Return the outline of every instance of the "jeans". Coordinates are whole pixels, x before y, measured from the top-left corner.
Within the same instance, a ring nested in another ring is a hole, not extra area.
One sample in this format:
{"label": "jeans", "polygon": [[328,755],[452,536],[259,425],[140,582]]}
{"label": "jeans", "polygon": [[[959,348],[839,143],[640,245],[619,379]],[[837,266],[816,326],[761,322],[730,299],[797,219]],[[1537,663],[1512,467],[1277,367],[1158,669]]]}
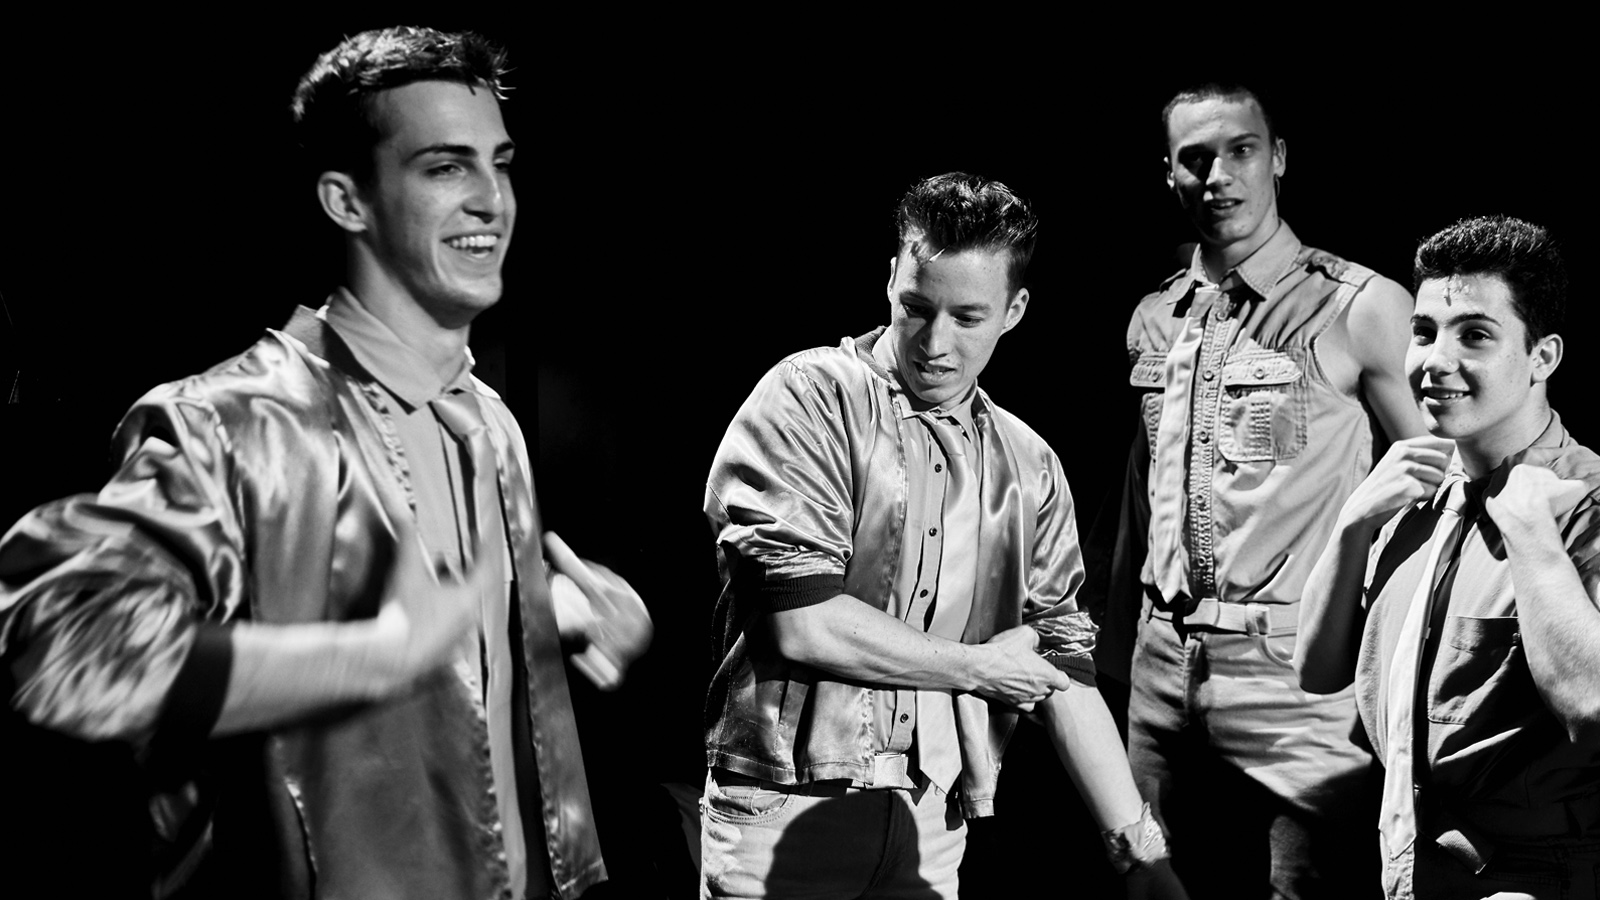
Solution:
{"label": "jeans", "polygon": [[[1493,897],[1497,900],[1593,900],[1600,895],[1600,841],[1555,838],[1544,841],[1498,842],[1484,869],[1477,873],[1432,841],[1421,837],[1412,848],[1391,864],[1386,864],[1383,878],[1387,900],[1476,900]],[[1414,884],[1407,877],[1401,865],[1407,855],[1414,855]]]}
{"label": "jeans", "polygon": [[859,790],[840,780],[784,786],[714,769],[709,772],[702,804],[702,898],[804,898],[808,900],[850,900],[864,898],[888,900],[957,900],[959,866],[965,845],[966,828],[958,805],[932,785],[915,790]]}
{"label": "jeans", "polygon": [[1182,640],[1169,622],[1153,619],[1142,623],[1134,654],[1129,715],[1129,759],[1138,787],[1168,830],[1175,868],[1194,896],[1285,898],[1300,900],[1378,896],[1378,863],[1371,849],[1376,832],[1380,771],[1368,753],[1350,742],[1357,715],[1351,691],[1326,696],[1303,693],[1292,667],[1294,636],[1195,630]]}

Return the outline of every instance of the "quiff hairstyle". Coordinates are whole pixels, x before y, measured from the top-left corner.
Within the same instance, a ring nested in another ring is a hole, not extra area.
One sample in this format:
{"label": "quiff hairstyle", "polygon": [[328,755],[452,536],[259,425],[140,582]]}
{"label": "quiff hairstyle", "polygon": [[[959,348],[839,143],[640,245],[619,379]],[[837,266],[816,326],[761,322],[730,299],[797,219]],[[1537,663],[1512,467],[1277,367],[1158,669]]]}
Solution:
{"label": "quiff hairstyle", "polygon": [[920,253],[925,256],[974,250],[1007,254],[1007,289],[1013,293],[1023,286],[1026,271],[1036,245],[1038,222],[1028,203],[1002,183],[959,171],[927,178],[911,187],[897,206],[895,219],[900,251],[904,251],[913,235],[920,236]]}
{"label": "quiff hairstyle", "polygon": [[423,27],[399,26],[367,31],[348,38],[320,56],[298,83],[290,106],[306,165],[314,172],[339,171],[349,174],[359,183],[369,183],[374,164],[372,149],[383,139],[382,125],[374,114],[374,98],[380,92],[419,81],[445,81],[486,88],[503,101],[506,97],[507,53],[501,48],[473,32],[449,33]]}
{"label": "quiff hairstyle", "polygon": [[1565,266],[1557,243],[1543,227],[1510,216],[1498,215],[1463,219],[1422,242],[1415,256],[1413,294],[1426,281],[1458,276],[1497,276],[1508,286],[1514,310],[1525,326],[1527,351],[1544,337],[1558,333],[1564,322],[1568,284]]}
{"label": "quiff hairstyle", "polygon": [[1237,102],[1253,102],[1260,114],[1267,130],[1266,139],[1272,150],[1276,153],[1276,140],[1280,135],[1265,104],[1257,93],[1241,84],[1230,82],[1209,82],[1177,92],[1162,109],[1162,135],[1164,151],[1170,152],[1171,142],[1170,121],[1177,106],[1209,100],[1223,100]]}

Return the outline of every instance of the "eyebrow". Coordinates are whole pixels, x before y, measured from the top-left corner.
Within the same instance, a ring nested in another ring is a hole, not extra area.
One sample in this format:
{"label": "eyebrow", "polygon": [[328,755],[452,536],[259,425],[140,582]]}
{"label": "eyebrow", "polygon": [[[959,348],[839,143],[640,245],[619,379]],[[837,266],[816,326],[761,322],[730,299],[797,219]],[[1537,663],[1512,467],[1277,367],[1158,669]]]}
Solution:
{"label": "eyebrow", "polygon": [[[473,158],[477,157],[477,149],[469,145],[440,143],[423,146],[406,157],[408,162],[426,155],[435,154],[458,156]],[[499,144],[494,148],[493,155],[498,156],[515,150],[515,145],[513,141],[508,140]]]}
{"label": "eyebrow", "polygon": [[[1453,326],[1473,321],[1485,321],[1498,325],[1504,325],[1501,321],[1484,312],[1466,311],[1446,318],[1442,323],[1436,323],[1446,327]],[[1413,323],[1425,322],[1434,324],[1435,320],[1431,316],[1419,314],[1414,314],[1411,318]]]}

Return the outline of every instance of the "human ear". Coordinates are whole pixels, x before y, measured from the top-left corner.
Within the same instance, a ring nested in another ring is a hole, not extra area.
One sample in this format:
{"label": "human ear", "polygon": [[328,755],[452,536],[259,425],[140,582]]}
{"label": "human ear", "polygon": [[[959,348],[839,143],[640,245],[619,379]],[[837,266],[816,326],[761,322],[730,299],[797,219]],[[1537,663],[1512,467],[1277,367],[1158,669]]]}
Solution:
{"label": "human ear", "polygon": [[1030,295],[1026,288],[1022,288],[1012,297],[1007,306],[1002,334],[1009,331],[1019,323],[1025,313]]}
{"label": "human ear", "polygon": [[1564,355],[1564,342],[1560,335],[1552,334],[1540,339],[1533,349],[1532,353],[1534,364],[1532,376],[1534,383],[1544,382],[1550,377],[1559,365]]}
{"label": "human ear", "polygon": [[1176,188],[1175,177],[1173,173],[1173,166],[1170,157],[1164,158],[1165,172],[1165,182],[1168,190],[1176,192]]}
{"label": "human ear", "polygon": [[1274,159],[1273,168],[1274,175],[1281,176],[1285,174],[1286,168],[1286,142],[1281,138],[1276,138],[1273,142],[1273,155]]}
{"label": "human ear", "polygon": [[360,197],[354,181],[346,172],[328,171],[320,175],[317,184],[318,200],[324,212],[339,227],[349,233],[365,232],[368,227],[368,209]]}

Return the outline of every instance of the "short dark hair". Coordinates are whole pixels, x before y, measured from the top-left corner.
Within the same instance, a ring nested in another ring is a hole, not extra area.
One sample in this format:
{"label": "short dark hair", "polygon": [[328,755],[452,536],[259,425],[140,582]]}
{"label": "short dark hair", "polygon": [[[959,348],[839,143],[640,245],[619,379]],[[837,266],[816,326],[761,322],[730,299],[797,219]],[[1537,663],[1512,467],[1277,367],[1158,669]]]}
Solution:
{"label": "short dark hair", "polygon": [[505,99],[504,77],[508,71],[506,51],[472,32],[448,33],[424,27],[399,26],[363,32],[347,39],[318,58],[297,85],[290,108],[307,165],[315,172],[340,171],[351,174],[359,182],[369,181],[373,166],[372,150],[383,136],[373,111],[376,93],[422,80],[450,81],[490,90],[497,99]]}
{"label": "short dark hair", "polygon": [[1257,93],[1244,85],[1232,82],[1209,82],[1180,90],[1165,105],[1162,112],[1162,127],[1163,149],[1171,151],[1170,119],[1177,106],[1209,100],[1225,100],[1237,102],[1252,101],[1260,113],[1267,130],[1266,138],[1275,151],[1275,140],[1279,133],[1265,104]]}
{"label": "short dark hair", "polygon": [[1497,276],[1507,284],[1516,314],[1523,321],[1527,335],[1527,350],[1531,350],[1537,341],[1561,330],[1565,313],[1568,278],[1558,245],[1545,228],[1522,220],[1502,215],[1463,219],[1422,242],[1417,251],[1414,266],[1414,293],[1424,281],[1459,276]]}
{"label": "short dark hair", "polygon": [[901,250],[912,232],[921,232],[931,252],[977,250],[1008,253],[1008,289],[1013,292],[1021,287],[1036,244],[1038,221],[1027,202],[1002,183],[962,172],[953,172],[924,179],[910,188],[898,204],[895,217]]}

